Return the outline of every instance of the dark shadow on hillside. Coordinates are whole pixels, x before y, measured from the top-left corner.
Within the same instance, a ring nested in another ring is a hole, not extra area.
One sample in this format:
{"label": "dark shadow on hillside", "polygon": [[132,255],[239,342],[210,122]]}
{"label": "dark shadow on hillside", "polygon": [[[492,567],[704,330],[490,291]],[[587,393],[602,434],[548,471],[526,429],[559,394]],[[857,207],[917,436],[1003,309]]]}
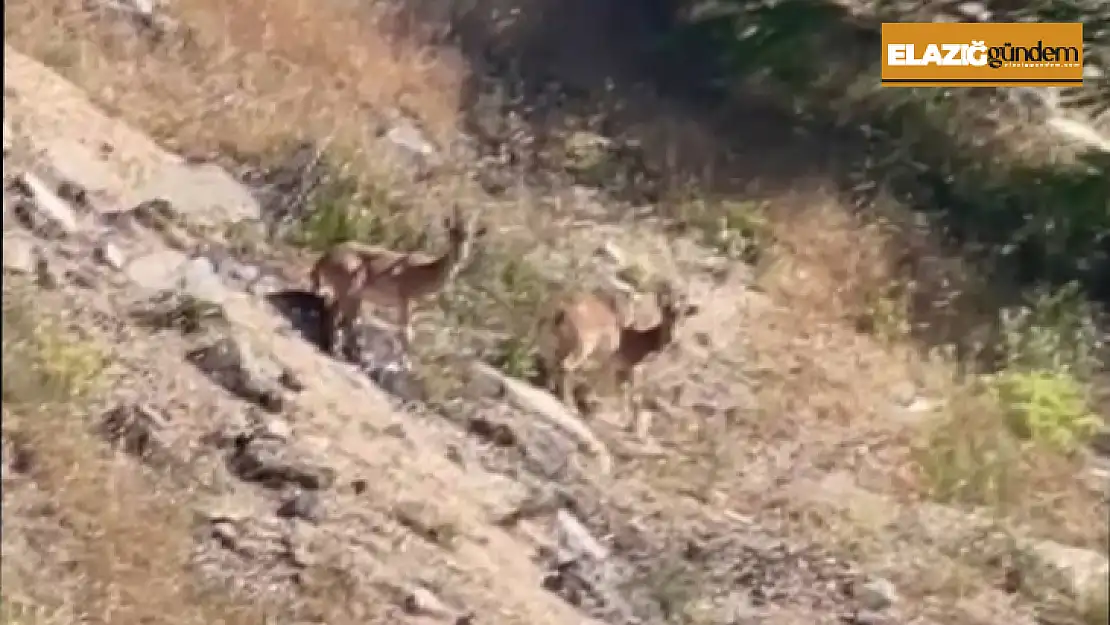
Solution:
{"label": "dark shadow on hillside", "polygon": [[[481,140],[488,153],[496,153],[506,144],[512,148],[512,158],[527,173],[538,176],[561,166],[550,159],[562,149],[562,136],[570,129],[587,130],[637,146],[632,157],[644,171],[635,189],[623,189],[635,200],[653,201],[667,180],[711,178],[729,192],[754,186],[771,193],[798,185],[798,181],[822,177],[839,161],[849,159],[861,146],[843,143],[853,137],[820,137],[809,134],[800,116],[757,88],[725,89],[713,83],[723,68],[715,49],[701,33],[675,38],[681,3],[668,0],[483,0],[467,10],[447,7],[446,0],[404,0],[408,21],[450,33],[446,38],[461,50],[475,73],[463,97],[466,129]],[[876,41],[871,32],[859,30],[845,16],[842,29],[814,31],[825,54],[858,55]],[[814,4],[822,13],[830,9],[824,4]]]}
{"label": "dark shadow on hillside", "polygon": [[[408,0],[411,22],[444,26],[475,70],[463,113],[470,132],[483,141],[488,154],[498,154],[538,181],[561,169],[567,129],[585,129],[617,140],[633,173],[608,171],[601,182],[607,192],[636,204],[655,203],[686,180],[694,183],[701,193],[757,197],[814,185],[836,184],[849,205],[866,205],[879,183],[914,212],[929,218],[946,249],[927,252],[971,257],[993,278],[992,301],[1004,303],[1017,285],[1079,281],[1096,297],[1110,300],[1110,167],[1105,159],[1092,159],[1089,167],[1058,168],[999,165],[986,147],[971,145],[977,133],[974,125],[951,126],[959,116],[942,90],[881,90],[877,88],[879,20],[863,21],[839,6],[816,0],[780,2],[772,6],[746,0],[722,3],[737,10],[732,16],[691,24],[680,15],[687,2],[660,0],[483,0],[463,9],[445,0]],[[989,89],[957,94],[963,106],[997,97]]]}

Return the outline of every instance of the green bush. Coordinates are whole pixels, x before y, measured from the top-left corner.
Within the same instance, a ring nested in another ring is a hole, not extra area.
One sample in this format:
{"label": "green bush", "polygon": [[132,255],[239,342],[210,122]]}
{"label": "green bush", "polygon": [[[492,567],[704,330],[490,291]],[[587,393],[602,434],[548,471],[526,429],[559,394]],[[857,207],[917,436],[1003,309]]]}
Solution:
{"label": "green bush", "polygon": [[989,393],[998,403],[1011,430],[1019,437],[1052,447],[1063,452],[1071,452],[1084,443],[1097,431],[1101,420],[1089,409],[1085,386],[1068,372],[1041,370],[1023,371],[1007,370],[987,377],[986,384]]}
{"label": "green bush", "polygon": [[[1075,279],[1095,299],[1110,299],[1110,258],[1106,244],[1110,237],[1110,154],[1085,154],[1072,163],[1048,162],[1046,151],[1015,148],[991,135],[993,102],[988,90],[877,89],[880,22],[913,19],[900,4],[879,3],[873,16],[853,15],[831,2],[756,2],[729,0],[677,27],[664,43],[664,54],[705,73],[720,97],[757,90],[795,111],[812,130],[852,140],[861,148],[856,156],[841,160],[844,174],[853,194],[859,192],[861,180],[879,181],[915,210],[931,215],[976,263],[1001,284],[1064,284]],[[1110,30],[1110,7],[1090,0],[1043,0],[1020,7],[999,8],[997,18],[1084,22],[1091,55]],[[1098,110],[1110,106],[1110,81],[1097,81],[1084,97]]]}

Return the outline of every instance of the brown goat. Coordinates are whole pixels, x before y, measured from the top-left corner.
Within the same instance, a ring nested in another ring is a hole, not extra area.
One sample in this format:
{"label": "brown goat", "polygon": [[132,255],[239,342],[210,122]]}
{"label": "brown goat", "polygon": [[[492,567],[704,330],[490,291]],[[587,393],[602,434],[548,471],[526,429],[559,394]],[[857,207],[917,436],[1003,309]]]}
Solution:
{"label": "brown goat", "polygon": [[669,287],[655,293],[660,313],[660,321],[650,328],[640,329],[626,325],[611,298],[597,293],[586,293],[567,299],[551,319],[550,333],[555,345],[548,356],[548,370],[553,373],[554,390],[561,393],[563,401],[572,406],[576,404],[574,378],[590,358],[600,361],[611,371],[622,395],[622,412],[632,411],[631,420],[625,422],[626,427],[636,422],[636,407],[632,397],[638,365],[649,357],[665,348],[673,340],[675,327],[683,319],[698,312],[698,306],[678,301]]}
{"label": "brown goat", "polygon": [[398,308],[402,347],[407,353],[413,337],[412,322],[412,308],[417,300],[438,292],[455,277],[470,256],[473,242],[485,234],[485,227],[474,229],[473,222],[464,224],[457,206],[450,217],[443,220],[448,236],[448,249],[438,258],[417,252],[407,253],[351,241],[336,244],[319,258],[313,267],[310,277],[313,291],[324,301],[322,348],[330,354],[336,350],[340,332],[346,336],[360,315],[362,302],[366,300],[377,306]]}

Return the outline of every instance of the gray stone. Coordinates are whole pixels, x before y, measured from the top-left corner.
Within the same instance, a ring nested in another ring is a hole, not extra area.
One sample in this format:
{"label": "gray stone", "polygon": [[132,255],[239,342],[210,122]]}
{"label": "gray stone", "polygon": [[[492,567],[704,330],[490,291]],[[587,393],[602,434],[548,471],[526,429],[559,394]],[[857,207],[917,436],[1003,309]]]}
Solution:
{"label": "gray stone", "polygon": [[119,247],[110,242],[106,242],[96,247],[93,254],[95,260],[99,263],[116,270],[121,270],[126,264],[126,256]]}
{"label": "gray stone", "polygon": [[273,417],[264,420],[259,429],[257,435],[270,438],[284,442],[291,440],[293,435],[293,429],[291,424],[285,419],[277,417]]}
{"label": "gray stone", "polygon": [[281,442],[266,438],[251,438],[237,445],[234,451],[227,459],[227,465],[232,474],[245,481],[256,483],[276,491],[293,487],[306,490],[324,490],[332,487],[336,479],[336,472],[331,468],[320,463],[298,455]]}
{"label": "gray stone", "polygon": [[79,231],[79,223],[75,212],[72,207],[51,190],[45,182],[30,172],[24,172],[19,178],[19,182],[32,201],[37,215],[43,218],[49,226],[57,230],[60,235],[71,235]]}
{"label": "gray stone", "polygon": [[183,292],[199,300],[219,304],[227,300],[229,292],[219,277],[213,264],[207,257],[196,257],[188,260],[180,266],[177,276],[177,287]]}
{"label": "gray stone", "polygon": [[144,185],[133,191],[121,202],[125,205],[136,205],[153,198],[164,198],[171,202],[175,209],[193,223],[215,225],[247,219],[256,220],[260,218],[260,208],[250,191],[217,165],[211,164],[192,166],[174,163],[166,165]]}
{"label": "gray stone", "polygon": [[5,270],[17,273],[29,274],[35,272],[41,254],[35,243],[30,238],[9,233],[3,236],[3,265]]}
{"label": "gray stone", "polygon": [[255,353],[247,341],[230,335],[221,338],[209,345],[192,350],[187,355],[187,360],[227,390],[271,413],[281,412],[284,407],[284,401],[277,387],[277,379],[282,369],[274,362]]}
{"label": "gray stone", "polygon": [[898,593],[893,583],[883,578],[875,578],[864,581],[856,588],[855,593],[861,604],[866,610],[875,612],[885,610],[894,605],[898,599]]}
{"label": "gray stone", "polygon": [[174,289],[181,266],[186,262],[187,258],[184,254],[175,250],[166,249],[160,251],[135,257],[128,262],[125,267],[125,273],[132,282],[143,288],[155,291]]}
{"label": "gray stone", "polygon": [[1107,577],[1110,573],[1110,562],[1105,555],[1093,550],[1074,547],[1047,540],[1045,541],[1029,541],[1025,546],[1043,565],[1062,574],[1071,587],[1071,591],[1077,596],[1087,596],[1093,592],[1097,592],[1100,584],[1104,590]]}
{"label": "gray stone", "polygon": [[978,21],[986,21],[990,20],[992,13],[985,4],[980,2],[971,1],[961,3],[956,6],[957,11],[966,18]]}
{"label": "gray stone", "polygon": [[320,521],[323,515],[323,506],[317,491],[309,490],[299,490],[287,496],[281,503],[276,512],[278,517],[291,519],[296,518],[315,523]]}
{"label": "gray stone", "polygon": [[436,151],[435,147],[425,138],[423,133],[414,126],[408,123],[404,123],[390,129],[385,135],[387,139],[395,145],[411,152],[415,155],[427,158],[435,155]]}
{"label": "gray stone", "polygon": [[[112,188],[119,183],[118,175],[113,169],[92,147],[72,138],[60,137],[43,138],[41,140],[45,159],[58,177],[77,185],[91,193],[98,193]],[[35,137],[35,146],[39,145],[40,137]]]}
{"label": "gray stone", "polygon": [[572,437],[581,447],[592,451],[596,458],[599,470],[606,475],[612,470],[612,459],[607,447],[578,416],[574,415],[563,403],[549,393],[505,375],[482,362],[474,362],[472,366],[474,375],[490,379],[489,384],[496,384],[500,386],[511,403],[524,410],[541,417],[549,423]]}

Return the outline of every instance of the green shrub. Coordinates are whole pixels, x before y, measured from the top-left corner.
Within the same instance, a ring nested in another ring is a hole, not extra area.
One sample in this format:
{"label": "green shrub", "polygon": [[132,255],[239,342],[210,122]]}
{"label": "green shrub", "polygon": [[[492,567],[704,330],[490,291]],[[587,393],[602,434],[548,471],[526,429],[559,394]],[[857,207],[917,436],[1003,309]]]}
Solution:
{"label": "green shrub", "polygon": [[1009,369],[1017,368],[1035,370],[1066,371],[1081,379],[1087,379],[1101,367],[1100,353],[1104,346],[1096,321],[1096,310],[1084,298],[1078,283],[1072,282],[1055,291],[1035,291],[1027,296],[1025,305],[1003,309],[1000,313],[999,328],[1001,332],[1000,345],[1003,367]]}
{"label": "green shrub", "polygon": [[38,316],[29,308],[30,304],[5,284],[3,312],[3,401],[7,404],[47,404],[76,400],[91,395],[101,387],[108,357],[92,342],[79,340],[53,320]]}
{"label": "green shrub", "polygon": [[986,377],[986,387],[999,406],[1011,430],[1021,438],[1043,444],[1064,452],[1071,452],[1084,443],[1097,431],[1100,421],[1089,408],[1085,386],[1073,376],[1065,371],[1034,370],[1030,371],[1008,370]]}
{"label": "green shrub", "polygon": [[679,202],[673,207],[674,217],[700,233],[702,244],[715,250],[722,255],[751,264],[758,262],[761,254],[771,244],[771,228],[765,216],[764,207],[756,202],[727,200],[713,201],[697,197]]}
{"label": "green shrub", "polygon": [[347,241],[380,242],[390,237],[383,216],[388,213],[388,203],[384,193],[376,189],[364,189],[353,176],[336,175],[314,192],[310,201],[310,208],[300,228],[292,235],[293,243],[321,251],[336,243]]}

